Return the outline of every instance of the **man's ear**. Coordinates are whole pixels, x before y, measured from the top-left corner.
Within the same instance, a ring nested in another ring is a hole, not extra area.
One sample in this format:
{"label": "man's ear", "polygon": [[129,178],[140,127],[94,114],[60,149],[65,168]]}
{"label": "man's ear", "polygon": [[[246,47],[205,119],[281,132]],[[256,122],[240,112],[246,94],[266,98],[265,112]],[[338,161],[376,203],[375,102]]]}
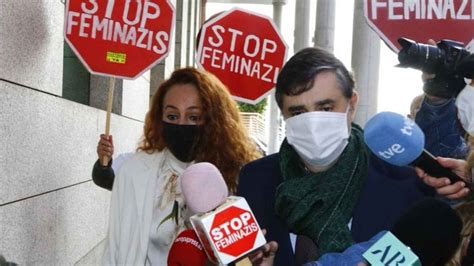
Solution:
{"label": "man's ear", "polygon": [[349,102],[349,116],[351,119],[351,121],[353,121],[355,117],[356,110],[359,99],[358,96],[358,92],[355,90],[353,90],[353,93],[351,98]]}

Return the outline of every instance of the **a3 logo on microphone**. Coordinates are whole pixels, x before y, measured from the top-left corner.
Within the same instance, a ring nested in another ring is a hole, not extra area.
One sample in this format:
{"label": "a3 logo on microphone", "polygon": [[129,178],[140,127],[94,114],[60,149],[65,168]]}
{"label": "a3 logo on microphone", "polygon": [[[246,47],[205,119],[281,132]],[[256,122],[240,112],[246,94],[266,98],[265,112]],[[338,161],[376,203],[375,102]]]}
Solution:
{"label": "a3 logo on microphone", "polygon": [[412,251],[399,240],[390,232],[387,232],[370,248],[362,255],[372,265],[395,266],[421,266],[419,259]]}

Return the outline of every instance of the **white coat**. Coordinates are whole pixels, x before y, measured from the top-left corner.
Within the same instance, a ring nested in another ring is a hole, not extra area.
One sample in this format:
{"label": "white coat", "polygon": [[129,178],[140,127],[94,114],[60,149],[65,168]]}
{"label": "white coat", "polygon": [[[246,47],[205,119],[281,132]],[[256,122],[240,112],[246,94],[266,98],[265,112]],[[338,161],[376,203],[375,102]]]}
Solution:
{"label": "white coat", "polygon": [[[110,210],[109,228],[103,260],[105,265],[145,265],[150,237],[150,232],[153,218],[161,219],[170,213],[176,197],[176,194],[162,193],[170,187],[168,174],[170,170],[180,175],[186,166],[175,158],[166,148],[164,151],[151,154],[140,152],[131,156],[120,169],[114,181]],[[163,239],[160,248],[160,258],[166,266],[166,260],[169,249],[176,235],[181,228],[177,228],[172,219],[164,223],[159,234]],[[166,202],[160,212],[154,211],[157,196]],[[177,187],[175,182],[178,198],[181,194],[180,192],[179,181]],[[185,205],[181,200],[179,205]],[[181,220],[180,227],[184,227]]]}

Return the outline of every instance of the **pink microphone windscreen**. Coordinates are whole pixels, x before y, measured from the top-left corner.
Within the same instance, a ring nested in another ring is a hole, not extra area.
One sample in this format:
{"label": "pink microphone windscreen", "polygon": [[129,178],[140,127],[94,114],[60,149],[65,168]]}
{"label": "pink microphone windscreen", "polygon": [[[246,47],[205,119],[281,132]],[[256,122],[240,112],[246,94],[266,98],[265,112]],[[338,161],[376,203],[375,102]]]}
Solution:
{"label": "pink microphone windscreen", "polygon": [[187,207],[194,213],[205,213],[214,209],[224,202],[228,196],[228,188],[220,172],[213,164],[206,162],[201,162],[190,166],[185,170],[181,177],[181,188]]}

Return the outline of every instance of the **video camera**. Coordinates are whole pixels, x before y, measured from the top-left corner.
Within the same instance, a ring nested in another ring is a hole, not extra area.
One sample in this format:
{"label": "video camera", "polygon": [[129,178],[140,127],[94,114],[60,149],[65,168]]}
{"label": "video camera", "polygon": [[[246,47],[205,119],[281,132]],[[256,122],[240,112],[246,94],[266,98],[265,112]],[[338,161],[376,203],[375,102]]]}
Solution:
{"label": "video camera", "polygon": [[463,43],[450,40],[442,40],[435,46],[427,44],[417,43],[415,41],[405,38],[399,38],[398,41],[402,48],[397,55],[400,63],[398,66],[403,67],[409,67],[421,70],[426,73],[435,74],[434,78],[426,81],[422,89],[428,94],[439,97],[446,98],[456,97],[465,86],[464,77],[473,79],[474,73],[474,54],[471,55],[469,51],[465,49]]}

